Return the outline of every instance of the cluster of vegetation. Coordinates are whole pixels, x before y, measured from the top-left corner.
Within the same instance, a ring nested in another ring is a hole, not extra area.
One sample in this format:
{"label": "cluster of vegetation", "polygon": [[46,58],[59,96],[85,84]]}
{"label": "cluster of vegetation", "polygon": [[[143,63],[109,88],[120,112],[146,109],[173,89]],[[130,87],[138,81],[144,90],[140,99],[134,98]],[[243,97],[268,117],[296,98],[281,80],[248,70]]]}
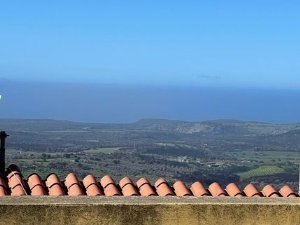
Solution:
{"label": "cluster of vegetation", "polygon": [[198,123],[161,120],[144,120],[131,124],[92,124],[45,120],[0,120],[0,128],[7,131],[11,135],[7,141],[7,163],[19,164],[26,177],[33,172],[37,172],[45,177],[52,172],[59,174],[62,179],[70,172],[75,172],[82,178],[87,174],[93,174],[99,178],[106,174],[110,174],[117,180],[125,176],[129,176],[135,179],[146,175],[153,183],[158,177],[164,177],[172,181],[180,179],[188,183],[199,180],[207,185],[215,181],[225,184],[231,182],[236,182],[244,185],[251,181],[261,185],[265,183],[272,183],[279,186],[285,183],[290,183],[293,187],[297,186],[300,143],[300,130],[298,124],[282,125],[234,121],[213,121]]}

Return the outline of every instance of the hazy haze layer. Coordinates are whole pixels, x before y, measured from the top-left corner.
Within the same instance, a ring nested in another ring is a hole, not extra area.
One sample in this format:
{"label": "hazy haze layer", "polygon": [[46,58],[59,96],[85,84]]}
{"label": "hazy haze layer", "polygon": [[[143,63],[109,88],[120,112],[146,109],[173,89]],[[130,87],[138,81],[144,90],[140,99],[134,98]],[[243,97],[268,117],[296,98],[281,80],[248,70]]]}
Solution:
{"label": "hazy haze layer", "polygon": [[250,120],[285,123],[300,121],[300,106],[297,99],[300,99],[300,91],[263,89],[214,88],[200,88],[153,86],[121,85],[102,85],[80,84],[23,82],[14,82],[2,80],[0,84],[0,94],[2,94],[2,99],[0,102],[0,118],[42,118],[57,119],[92,122],[132,122],[144,118],[158,118],[173,119],[195,121],[217,119],[231,119]]}

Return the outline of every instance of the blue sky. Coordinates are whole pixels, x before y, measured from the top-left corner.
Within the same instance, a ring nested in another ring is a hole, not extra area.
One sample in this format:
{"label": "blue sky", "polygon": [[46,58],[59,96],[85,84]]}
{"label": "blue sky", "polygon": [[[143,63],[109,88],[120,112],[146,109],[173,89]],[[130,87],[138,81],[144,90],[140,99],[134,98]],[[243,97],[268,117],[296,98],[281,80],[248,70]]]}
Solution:
{"label": "blue sky", "polygon": [[132,84],[145,84],[209,86],[261,87],[296,89],[300,89],[300,1],[255,1],[116,1],[47,1],[0,1],[0,77],[15,80],[63,81]]}

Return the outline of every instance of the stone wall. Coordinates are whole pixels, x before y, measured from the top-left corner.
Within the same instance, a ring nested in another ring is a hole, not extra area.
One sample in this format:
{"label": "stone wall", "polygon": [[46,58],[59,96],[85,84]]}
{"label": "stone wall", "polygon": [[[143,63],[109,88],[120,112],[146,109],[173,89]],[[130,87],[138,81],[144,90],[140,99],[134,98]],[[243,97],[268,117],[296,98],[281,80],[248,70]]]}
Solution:
{"label": "stone wall", "polygon": [[300,224],[300,198],[240,198],[220,197],[218,198],[206,197],[197,198],[193,197],[186,197],[182,198],[176,197],[88,197],[36,197],[29,196],[25,197],[0,197],[0,224],[51,224],[55,225],[62,224],[83,224],[124,225],[128,224],[145,225],[154,225],[158,224],[169,225],[246,225],[293,225]]}

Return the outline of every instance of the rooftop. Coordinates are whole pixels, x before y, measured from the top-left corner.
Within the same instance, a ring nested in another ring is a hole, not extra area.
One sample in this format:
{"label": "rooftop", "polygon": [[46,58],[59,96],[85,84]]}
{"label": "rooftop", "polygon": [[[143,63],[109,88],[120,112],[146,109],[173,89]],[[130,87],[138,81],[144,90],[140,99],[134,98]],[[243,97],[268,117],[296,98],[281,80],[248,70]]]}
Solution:
{"label": "rooftop", "polygon": [[159,177],[152,185],[145,176],[133,182],[128,176],[116,182],[108,175],[98,178],[90,174],[81,179],[74,173],[70,173],[62,180],[56,173],[51,173],[44,179],[35,172],[24,179],[20,169],[15,165],[11,165],[7,168],[5,177],[0,177],[0,224],[90,224],[106,224],[123,225],[127,224],[152,225],[171,225],[176,224],[187,225],[191,224],[204,225],[220,224],[224,225],[241,224],[265,225],[276,224],[284,224],[289,225],[300,224],[300,198],[289,186],[285,185],[277,190],[270,184],[265,185],[260,191],[253,184],[249,184],[242,188],[234,183],[227,184],[224,188],[219,184],[215,182],[206,187],[200,181],[196,181],[189,186],[179,180],[173,183]]}
{"label": "rooftop", "polygon": [[186,196],[202,197],[206,196],[219,197],[233,197],[237,198],[250,197],[290,197],[288,198],[298,197],[298,194],[287,185],[282,186],[278,191],[270,184],[265,185],[260,191],[254,184],[250,183],[243,188],[234,183],[230,183],[223,187],[219,183],[215,182],[206,187],[200,181],[196,181],[189,186],[179,180],[172,184],[163,178],[158,178],[154,184],[151,184],[147,178],[143,177],[134,182],[128,177],[123,178],[117,183],[111,176],[107,175],[101,178],[97,178],[91,174],[85,176],[82,180],[73,173],[69,173],[64,179],[60,179],[54,172],[50,174],[44,179],[36,173],[29,175],[27,179],[23,177],[21,170],[15,165],[11,165],[7,168],[6,177],[0,177],[0,196],[7,196],[5,195],[18,196],[30,195],[35,196],[62,196],[66,195],[71,196],[105,196],[109,197],[116,196],[176,196],[181,197]]}

